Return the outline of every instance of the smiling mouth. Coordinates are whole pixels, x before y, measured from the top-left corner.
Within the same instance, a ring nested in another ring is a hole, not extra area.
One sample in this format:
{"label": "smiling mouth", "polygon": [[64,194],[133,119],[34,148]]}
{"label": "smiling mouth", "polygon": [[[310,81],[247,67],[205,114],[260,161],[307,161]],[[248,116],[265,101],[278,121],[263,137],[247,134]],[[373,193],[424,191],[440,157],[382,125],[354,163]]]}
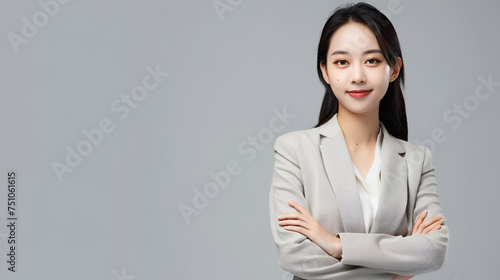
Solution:
{"label": "smiling mouth", "polygon": [[350,91],[347,91],[347,92],[351,97],[356,98],[361,98],[369,94],[372,90],[354,90]]}

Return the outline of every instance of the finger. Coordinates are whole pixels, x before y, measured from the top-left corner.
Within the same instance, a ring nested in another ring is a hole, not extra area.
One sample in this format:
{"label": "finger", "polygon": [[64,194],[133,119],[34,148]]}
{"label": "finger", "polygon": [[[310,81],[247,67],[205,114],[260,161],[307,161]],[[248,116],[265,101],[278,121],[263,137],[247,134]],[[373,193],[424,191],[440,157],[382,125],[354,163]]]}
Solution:
{"label": "finger", "polygon": [[442,219],[438,221],[429,226],[422,231],[422,234],[426,234],[433,231],[440,229],[444,220],[445,219]]}
{"label": "finger", "polygon": [[300,213],[285,213],[287,214],[283,214],[279,216],[278,215],[278,220],[293,219],[299,219],[304,216]]}
{"label": "finger", "polygon": [[279,222],[279,225],[284,227],[287,226],[294,226],[301,227],[307,229],[309,229],[309,225],[305,222],[300,220],[284,220]]}
{"label": "finger", "polygon": [[286,213],[288,214],[284,214],[278,217],[279,224],[281,225],[280,222],[283,221],[298,221],[309,224],[310,225],[306,227],[309,229],[311,228],[310,222],[311,224],[312,220],[304,216],[303,214],[299,213]]}
{"label": "finger", "polygon": [[418,217],[414,224],[413,228],[412,233],[413,234],[417,232],[419,227],[420,227],[420,225],[426,216],[427,215],[427,211],[425,211],[421,213]]}
{"label": "finger", "polygon": [[431,231],[433,231],[441,229],[443,224],[441,223],[438,224],[437,223]]}
{"label": "finger", "polygon": [[420,225],[420,228],[424,229],[425,228],[442,219],[444,217],[440,216],[436,216],[438,217],[434,217],[424,222]]}
{"label": "finger", "polygon": [[308,211],[303,207],[299,204],[293,201],[289,200],[288,201],[289,205],[296,209],[297,211],[301,213],[307,217],[313,218],[312,217]]}
{"label": "finger", "polygon": [[311,221],[312,219],[307,217],[301,213],[299,212],[292,212],[294,213],[289,213],[283,214],[279,216],[278,215],[278,220],[291,219],[299,219],[305,221]]}
{"label": "finger", "polygon": [[399,275],[395,275],[393,279],[394,280],[407,280],[412,278],[415,276],[409,276]]}
{"label": "finger", "polygon": [[437,230],[439,230],[441,227],[441,225],[439,224],[435,225],[433,227],[429,227],[425,229],[422,233],[423,235],[424,233],[424,235],[434,231]]}
{"label": "finger", "polygon": [[432,218],[425,222],[421,224],[418,230],[417,231],[418,233],[422,233],[423,235],[423,231],[427,229],[426,228],[430,227],[431,229],[434,225],[434,223],[439,222],[439,220],[442,218],[438,216],[439,217],[436,217]]}
{"label": "finger", "polygon": [[291,231],[300,233],[307,237],[306,232],[307,234],[307,230],[301,227],[295,226],[285,226],[284,229],[288,231]]}

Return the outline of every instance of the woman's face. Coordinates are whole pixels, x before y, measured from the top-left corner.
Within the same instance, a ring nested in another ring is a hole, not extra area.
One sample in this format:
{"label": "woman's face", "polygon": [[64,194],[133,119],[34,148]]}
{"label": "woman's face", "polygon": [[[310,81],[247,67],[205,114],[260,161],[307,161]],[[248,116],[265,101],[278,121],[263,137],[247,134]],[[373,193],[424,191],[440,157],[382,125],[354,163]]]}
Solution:
{"label": "woman's face", "polygon": [[325,80],[330,86],[339,103],[339,111],[345,109],[356,114],[370,114],[378,111],[380,101],[386,93],[389,83],[393,81],[397,78],[402,61],[399,57],[395,67],[391,68],[385,59],[381,51],[376,38],[372,31],[363,24],[352,22],[344,25],[337,29],[332,36],[327,56],[326,64],[321,65],[321,69]]}

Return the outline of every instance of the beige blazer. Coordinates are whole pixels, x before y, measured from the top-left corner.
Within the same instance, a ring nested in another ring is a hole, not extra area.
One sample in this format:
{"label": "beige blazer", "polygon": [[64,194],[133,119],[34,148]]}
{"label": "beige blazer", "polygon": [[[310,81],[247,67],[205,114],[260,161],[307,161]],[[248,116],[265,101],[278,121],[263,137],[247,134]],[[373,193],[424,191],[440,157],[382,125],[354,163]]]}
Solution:
{"label": "beige blazer", "polygon": [[[398,139],[389,134],[382,123],[381,174],[381,191],[378,209],[370,232],[365,232],[364,221],[353,166],[342,131],[336,115],[325,124],[317,128],[289,132],[277,138],[275,144],[275,161],[270,194],[270,218],[272,234],[277,247],[280,267],[296,276],[293,280],[308,279],[392,279],[394,274],[415,275],[437,270],[443,265],[446,256],[449,236],[446,220],[441,229],[424,235],[418,234],[411,235],[412,226],[419,214],[427,209],[428,213],[426,220],[432,217],[443,215],[436,190],[436,179],[430,150],[424,146],[418,146]],[[340,236],[343,250],[341,261],[328,255],[317,245],[301,234],[285,230],[278,223],[277,216],[297,211],[287,204],[287,200],[292,200],[305,207],[320,224],[331,233]]]}

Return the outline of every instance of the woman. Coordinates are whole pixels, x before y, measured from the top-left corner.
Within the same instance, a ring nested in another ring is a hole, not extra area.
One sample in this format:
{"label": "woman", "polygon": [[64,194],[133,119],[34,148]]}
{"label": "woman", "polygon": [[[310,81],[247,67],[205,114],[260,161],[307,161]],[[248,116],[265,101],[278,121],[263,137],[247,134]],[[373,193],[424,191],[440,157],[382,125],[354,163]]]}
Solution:
{"label": "woman", "polygon": [[409,279],[415,275],[440,269],[445,260],[448,244],[449,233],[440,208],[430,150],[407,142],[408,134],[405,106],[402,91],[404,83],[404,69],[398,37],[392,24],[380,11],[365,2],[338,8],[325,24],[319,43],[317,67],[319,77],[326,89],[318,123],[315,128],[287,133],[277,138],[275,144],[275,161],[270,198],[270,214],[272,234],[278,249],[279,263],[283,269],[295,275],[294,279]]}

